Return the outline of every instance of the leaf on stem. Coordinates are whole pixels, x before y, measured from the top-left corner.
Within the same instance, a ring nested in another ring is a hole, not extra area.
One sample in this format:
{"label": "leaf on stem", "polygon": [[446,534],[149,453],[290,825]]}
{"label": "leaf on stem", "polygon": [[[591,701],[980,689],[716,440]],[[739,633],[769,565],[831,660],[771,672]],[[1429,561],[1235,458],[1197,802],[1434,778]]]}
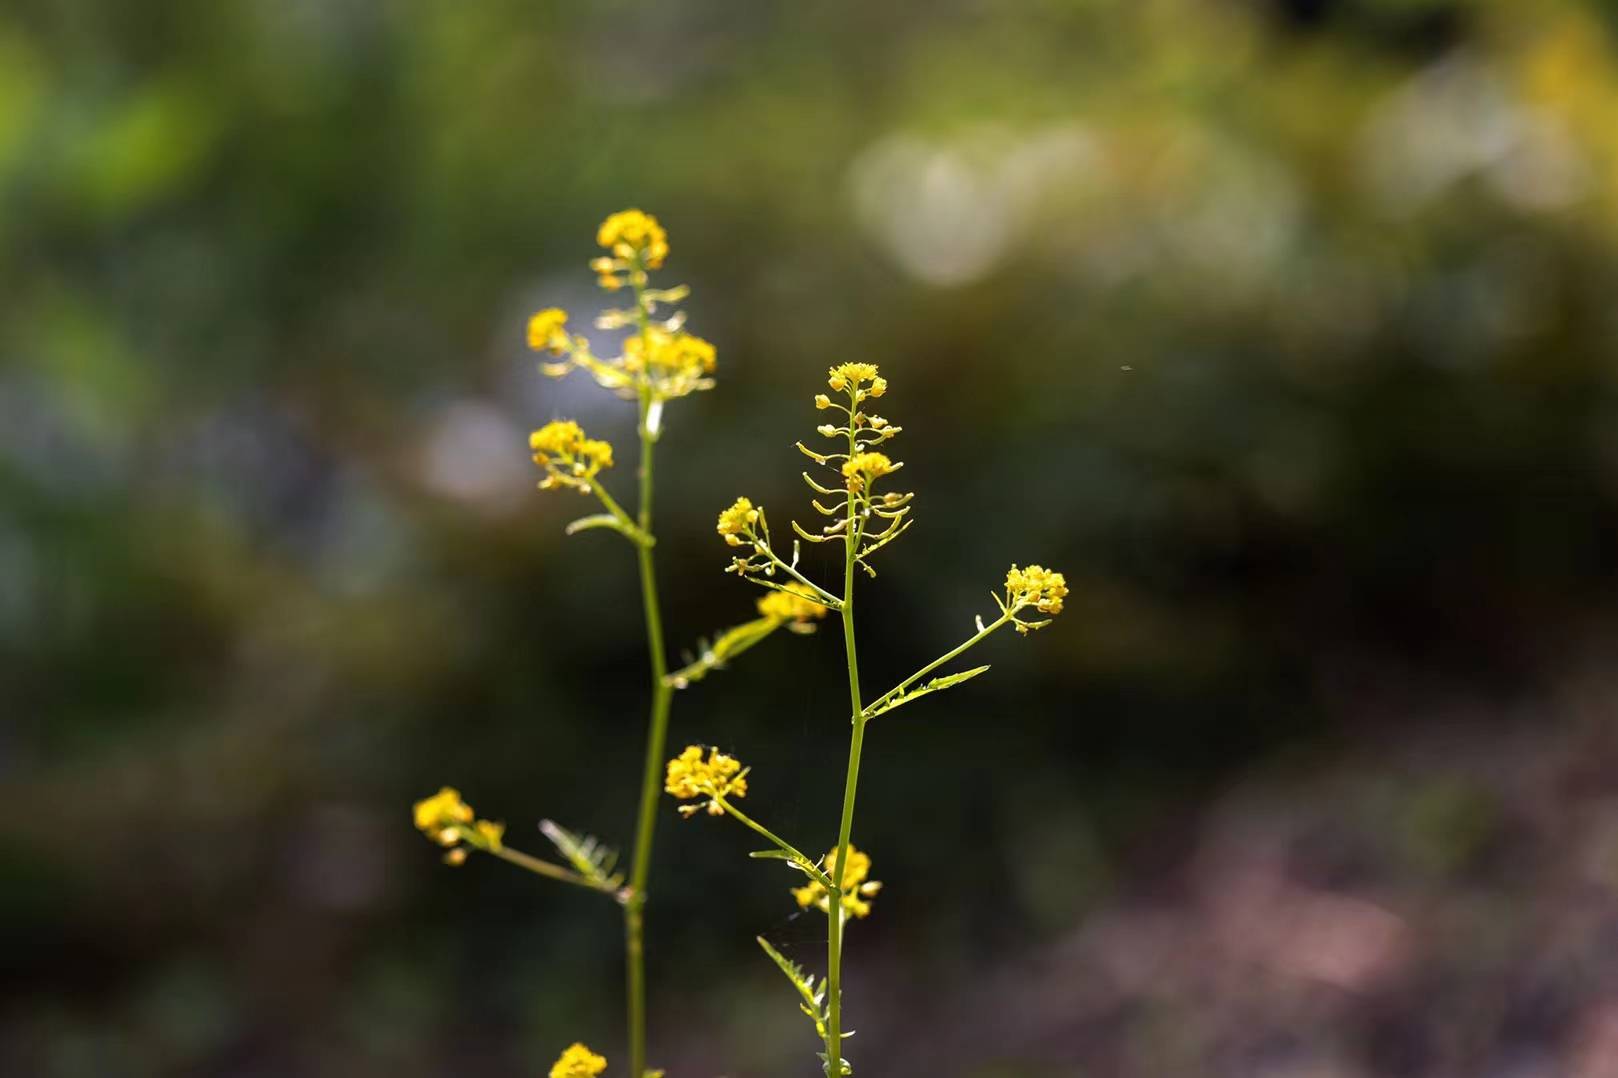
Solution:
{"label": "leaf on stem", "polygon": [[882,705],[868,715],[868,719],[892,710],[925,695],[956,686],[989,670],[990,665],[984,665],[969,670],[932,679],[923,685],[896,697]]}
{"label": "leaf on stem", "polygon": [[755,940],[794,986],[801,997],[800,1009],[814,1024],[818,1036],[823,1040],[828,1036],[826,1030],[827,1012],[825,985],[822,981],[817,989],[815,977],[805,972],[801,967],[781,954],[763,937],[759,936]]}
{"label": "leaf on stem", "polygon": [[612,872],[617,860],[617,851],[603,845],[594,836],[574,834],[549,819],[540,821],[539,827],[543,835],[549,840],[576,871],[593,885],[607,891],[615,891],[623,884],[623,874]]}

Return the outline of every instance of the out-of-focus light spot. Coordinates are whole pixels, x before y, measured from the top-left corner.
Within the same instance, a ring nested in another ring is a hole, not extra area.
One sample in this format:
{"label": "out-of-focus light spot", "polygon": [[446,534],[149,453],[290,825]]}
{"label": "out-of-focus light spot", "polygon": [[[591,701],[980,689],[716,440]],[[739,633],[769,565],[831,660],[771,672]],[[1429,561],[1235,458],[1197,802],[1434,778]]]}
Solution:
{"label": "out-of-focus light spot", "polygon": [[498,513],[510,512],[529,488],[530,470],[523,431],[493,406],[474,401],[459,401],[446,407],[433,423],[425,443],[421,463],[421,474],[425,484],[443,495]]}
{"label": "out-of-focus light spot", "polygon": [[1493,186],[1509,203],[1527,211],[1553,211],[1573,204],[1585,197],[1590,185],[1590,168],[1559,117],[1537,112],[1524,112],[1517,142],[1491,167],[1490,178]]}
{"label": "out-of-focus light spot", "polygon": [[1301,885],[1289,878],[1281,850],[1275,844],[1275,834],[1226,835],[1226,854],[1207,859],[1200,883],[1207,910],[1212,915],[1219,944],[1233,960],[1263,965],[1288,975],[1351,990],[1364,990],[1408,959],[1411,944],[1405,919],[1365,899]]}
{"label": "out-of-focus light spot", "polygon": [[1165,246],[1196,268],[1216,272],[1221,287],[1257,283],[1281,265],[1296,235],[1303,210],[1302,197],[1290,173],[1284,167],[1238,143],[1195,129],[1185,136],[1191,144],[1183,150],[1187,169],[1197,176],[1196,182],[1163,205]]}
{"label": "out-of-focus light spot", "polygon": [[1366,130],[1362,145],[1362,168],[1373,195],[1393,214],[1413,213],[1464,178],[1481,173],[1502,199],[1525,212],[1562,208],[1584,197],[1589,187],[1589,168],[1575,143],[1556,116],[1527,107],[1498,73],[1482,61],[1461,53],[1444,59],[1414,77],[1376,112]]}
{"label": "out-of-focus light spot", "polygon": [[1069,125],[1019,137],[1001,128],[980,128],[955,141],[935,142],[905,132],[887,136],[860,154],[850,167],[850,185],[858,222],[911,277],[943,287],[967,284],[991,272],[1022,235],[1035,209],[1048,193],[1062,188],[1093,165],[1094,144],[1084,129]]}

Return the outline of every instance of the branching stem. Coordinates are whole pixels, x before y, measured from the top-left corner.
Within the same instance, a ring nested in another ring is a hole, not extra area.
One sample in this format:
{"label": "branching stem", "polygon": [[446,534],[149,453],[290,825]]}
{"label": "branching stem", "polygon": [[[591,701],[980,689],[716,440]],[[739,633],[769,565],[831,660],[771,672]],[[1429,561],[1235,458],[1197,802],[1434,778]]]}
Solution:
{"label": "branching stem", "polygon": [[512,864],[547,878],[610,894],[616,893],[604,889],[582,875],[570,869],[505,846],[495,848],[482,848],[488,853]]}
{"label": "branching stem", "polygon": [[[845,919],[841,891],[850,842],[866,719],[861,702],[857,650],[853,617],[855,568],[862,524],[858,503],[862,500],[852,496],[848,499],[845,541],[844,591],[841,607],[849,685],[852,728],[837,848],[830,874],[833,883],[828,888],[828,952],[826,1046],[826,1073],[833,1078],[839,1078],[843,1072],[841,1048],[841,970],[843,930]],[[851,413],[858,403],[858,385],[850,387]],[[850,457],[858,451],[852,424],[849,435]]]}
{"label": "branching stem", "polygon": [[[627,1015],[631,1078],[640,1078],[646,1072],[646,1004],[644,947],[644,914],[662,767],[673,687],[667,682],[666,657],[651,545],[637,542],[636,549],[650,657],[652,699],[631,872],[624,905],[625,913]],[[655,431],[650,420],[652,409],[658,405],[649,386],[641,385],[637,427],[640,441],[639,502],[636,526],[643,535],[652,535]],[[640,334],[649,354],[651,330],[643,275],[638,264],[630,275],[635,292]]]}
{"label": "branching stem", "polygon": [[960,645],[920,669],[864,709],[865,718],[869,719],[882,711],[885,705],[901,695],[915,683],[938,668],[953,660],[1011,621],[1012,613],[1008,612],[980,630]]}

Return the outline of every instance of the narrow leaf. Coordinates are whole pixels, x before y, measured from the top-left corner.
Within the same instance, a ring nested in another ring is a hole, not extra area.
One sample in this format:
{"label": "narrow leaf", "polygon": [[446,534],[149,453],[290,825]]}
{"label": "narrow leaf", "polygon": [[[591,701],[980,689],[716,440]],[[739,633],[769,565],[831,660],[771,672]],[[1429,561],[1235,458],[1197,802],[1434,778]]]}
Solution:
{"label": "narrow leaf", "polygon": [[953,687],[980,675],[990,669],[988,664],[968,670],[932,679],[923,685],[893,699],[868,716],[873,719],[876,715],[885,713],[925,695]]}
{"label": "narrow leaf", "polygon": [[594,885],[606,890],[615,890],[623,883],[623,876],[612,872],[617,860],[617,852],[603,845],[594,836],[574,834],[551,820],[542,820],[539,826],[542,833],[574,868]]}

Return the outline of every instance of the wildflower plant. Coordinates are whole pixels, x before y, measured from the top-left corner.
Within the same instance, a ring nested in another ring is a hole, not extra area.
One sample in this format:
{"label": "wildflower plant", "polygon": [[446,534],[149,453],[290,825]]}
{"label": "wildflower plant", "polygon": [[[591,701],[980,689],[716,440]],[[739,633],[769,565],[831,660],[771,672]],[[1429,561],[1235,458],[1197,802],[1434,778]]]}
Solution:
{"label": "wildflower plant", "polygon": [[[1024,635],[1046,626],[1061,611],[1069,589],[1062,574],[1037,565],[1010,567],[1001,590],[989,593],[999,615],[989,622],[976,618],[973,635],[868,703],[862,695],[854,617],[858,571],[875,578],[873,558],[907,533],[912,525],[912,493],[893,489],[894,475],[904,467],[884,450],[902,429],[871,410],[871,402],[886,395],[889,385],[874,364],[844,363],[828,370],[827,392],[814,396],[815,408],[832,416],[816,429],[831,447],[796,446],[810,461],[829,472],[819,479],[805,470],[802,477],[812,493],[811,506],[821,519],[813,529],[793,520],[791,549],[780,546],[762,505],[741,496],[719,514],[715,531],[734,554],[727,570],[769,591],[764,602],[818,606],[841,614],[850,700],[851,732],[836,844],[822,857],[812,858],[740,809],[736,803],[747,795],[748,768],[724,753],[693,744],[667,764],[665,791],[681,801],[682,815],[730,816],[772,844],[751,856],[783,861],[808,881],[790,891],[799,908],[820,910],[827,918],[827,972],[819,981],[759,937],[758,943],[792,983],[822,1045],[823,1068],[830,1077],[853,1072],[842,1052],[844,1030],[841,990],[845,927],[848,920],[869,917],[882,883],[870,878],[872,858],[851,843],[866,728],[873,720],[922,697],[960,684],[989,670],[987,665],[931,676],[998,631],[1010,625]],[[799,568],[802,542],[842,544],[843,570],[840,593],[810,580]]]}
{"label": "wildflower plant", "polygon": [[[539,826],[564,863],[537,858],[504,845],[504,826],[478,818],[450,786],[415,805],[415,826],[446,850],[445,861],[462,865],[471,851],[486,853],[543,876],[603,893],[621,904],[624,921],[627,1037],[632,1078],[655,1078],[662,1073],[646,1068],[644,925],[657,805],[673,693],[714,671],[781,629],[806,634],[827,611],[813,591],[785,589],[758,602],[756,617],[700,643],[694,661],[671,673],[668,668],[654,566],[654,459],[668,403],[715,386],[716,350],[710,342],[684,331],[685,315],[673,307],[688,295],[687,287],[653,288],[650,273],[662,268],[669,253],[668,234],[654,216],[632,209],[612,214],[601,224],[596,241],[608,252],[589,263],[601,287],[610,293],[627,293],[628,305],[605,310],[594,320],[597,330],[627,331],[618,355],[601,355],[584,335],[570,331],[568,312],[552,307],[533,314],[526,329],[529,347],[547,356],[540,369],[556,378],[580,371],[636,408],[639,463],[633,514],[609,492],[604,479],[615,463],[613,445],[590,436],[572,419],[555,419],[531,432],[529,445],[543,490],[569,492],[593,499],[600,508],[571,522],[567,534],[603,528],[621,535],[634,549],[642,596],[650,664],[650,710],[631,859],[626,874],[618,870],[617,854],[592,836],[574,833],[547,819]],[[686,760],[691,788],[711,791],[710,809],[746,792],[745,770],[721,753]],[[574,1043],[550,1070],[551,1078],[594,1078],[608,1066],[604,1058]]]}
{"label": "wildflower plant", "polygon": [[[567,534],[599,528],[617,532],[635,551],[650,659],[650,710],[632,852],[627,873],[618,870],[617,854],[595,838],[543,820],[539,828],[562,858],[556,863],[507,847],[504,824],[479,818],[451,786],[415,804],[415,825],[458,866],[473,852],[485,853],[543,876],[609,895],[621,905],[624,919],[627,1036],[631,1078],[661,1078],[646,1067],[644,924],[659,785],[678,801],[681,816],[731,817],[769,843],[751,857],[783,861],[805,881],[789,891],[799,909],[817,911],[827,918],[827,972],[817,979],[761,938],[756,941],[792,984],[822,1046],[823,1069],[833,1078],[853,1073],[841,1050],[845,1032],[841,990],[846,924],[872,915],[882,882],[871,878],[872,857],[851,843],[866,727],[881,715],[985,673],[987,666],[936,673],[1003,627],[1028,635],[1061,613],[1068,588],[1062,574],[1037,565],[1011,566],[1001,589],[990,592],[999,616],[975,619],[975,634],[868,703],[862,695],[854,617],[858,576],[877,576],[874,560],[912,528],[912,493],[894,488],[903,465],[887,449],[902,430],[870,407],[887,393],[888,383],[873,363],[846,363],[832,367],[814,406],[829,418],[816,429],[827,442],[796,446],[822,473],[802,472],[818,519],[812,528],[791,520],[789,546],[782,546],[761,505],[740,496],[717,516],[716,532],[733,554],[727,570],[763,589],[753,618],[700,642],[695,655],[680,669],[668,670],[653,555],[654,458],[667,403],[714,387],[715,348],[684,330],[684,314],[672,307],[688,295],[686,287],[653,288],[649,277],[669,256],[668,236],[656,218],[633,209],[608,216],[596,237],[608,253],[590,262],[602,289],[628,293],[631,305],[602,311],[594,325],[606,331],[628,330],[617,355],[600,355],[585,336],[570,331],[568,313],[551,307],[531,316],[528,345],[547,356],[541,370],[555,378],[581,371],[603,388],[635,405],[639,446],[637,495],[633,514],[615,499],[604,482],[615,462],[612,444],[590,436],[572,419],[555,419],[532,432],[529,443],[542,489],[591,497],[599,508],[569,523]],[[812,859],[738,806],[750,793],[750,768],[721,750],[693,743],[664,764],[672,696],[781,630],[809,634],[831,611],[840,615],[849,690],[851,732],[835,845]],[[799,568],[803,543],[841,545],[844,572],[836,591],[814,581]],[[577,1042],[565,1050],[550,1071],[551,1078],[596,1078],[608,1067],[606,1059]]]}

